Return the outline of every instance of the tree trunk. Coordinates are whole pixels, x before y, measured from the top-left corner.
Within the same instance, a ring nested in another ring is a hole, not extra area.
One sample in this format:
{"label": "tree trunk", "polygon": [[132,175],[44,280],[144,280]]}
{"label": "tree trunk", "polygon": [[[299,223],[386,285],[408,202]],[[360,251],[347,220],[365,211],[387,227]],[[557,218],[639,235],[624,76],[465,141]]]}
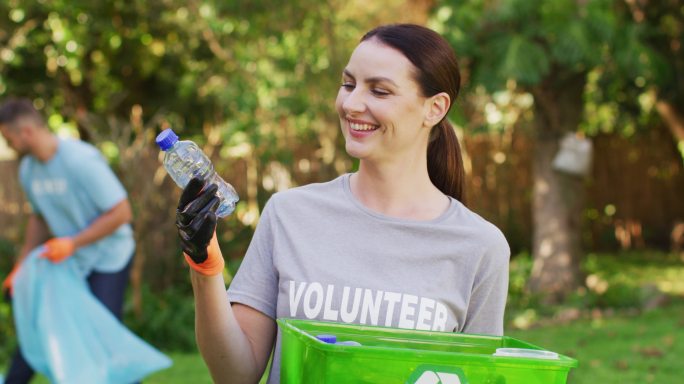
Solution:
{"label": "tree trunk", "polygon": [[559,149],[559,141],[564,133],[576,131],[582,115],[583,103],[582,97],[586,78],[584,73],[568,76],[554,75],[533,90],[535,101],[535,120],[536,138],[533,159],[534,184],[533,191],[533,254],[534,262],[529,287],[532,292],[542,294],[547,303],[559,302],[580,285],[581,234],[581,221],[584,208],[584,178],[555,171],[552,167],[552,162]]}

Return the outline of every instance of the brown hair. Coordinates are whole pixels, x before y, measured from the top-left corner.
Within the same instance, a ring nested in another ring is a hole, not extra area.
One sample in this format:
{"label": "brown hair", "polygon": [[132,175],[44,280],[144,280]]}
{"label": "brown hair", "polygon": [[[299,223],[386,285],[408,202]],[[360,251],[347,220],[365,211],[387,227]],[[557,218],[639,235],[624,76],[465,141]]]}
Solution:
{"label": "brown hair", "polygon": [[31,118],[42,126],[44,125],[44,121],[41,115],[34,107],[31,101],[25,98],[11,98],[8,99],[0,105],[0,124],[8,126],[8,128],[15,128],[14,125],[20,118]]}
{"label": "brown hair", "polygon": [[[361,42],[374,38],[387,45],[401,52],[417,69],[416,80],[419,85],[424,96],[429,97],[441,92],[446,92],[449,96],[453,106],[460,89],[460,72],[454,51],[445,39],[435,32],[422,26],[411,24],[392,24],[375,28],[364,35]],[[455,131],[445,116],[439,123],[432,128],[427,152],[428,170],[429,176],[434,185],[444,193],[460,201],[465,204],[465,174],[460,146]]]}

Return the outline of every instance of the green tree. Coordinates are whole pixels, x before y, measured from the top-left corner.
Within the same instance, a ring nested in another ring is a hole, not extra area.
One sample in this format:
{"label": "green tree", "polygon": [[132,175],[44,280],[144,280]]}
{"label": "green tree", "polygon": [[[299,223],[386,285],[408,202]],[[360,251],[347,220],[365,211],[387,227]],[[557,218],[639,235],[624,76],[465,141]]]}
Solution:
{"label": "green tree", "polygon": [[[583,1],[567,0],[550,1],[536,0],[520,0],[474,1],[445,0],[435,14],[434,23],[453,43],[469,75],[471,87],[483,86],[490,92],[509,89],[532,94],[534,118],[531,129],[535,147],[533,158],[534,179],[533,194],[533,246],[534,265],[529,286],[532,291],[545,294],[548,300],[557,301],[581,284],[579,265],[581,254],[581,228],[583,209],[584,179],[555,171],[552,167],[552,161],[559,149],[559,141],[567,132],[578,132],[585,116],[585,92],[590,74],[616,70],[623,74],[619,81],[631,84],[637,76],[646,76],[657,61],[657,55],[642,44],[646,30],[625,17],[626,5],[620,1],[604,0]],[[625,89],[614,81],[608,81],[620,89]]]}
{"label": "green tree", "polygon": [[651,1],[628,2],[630,14],[635,23],[650,30],[644,43],[660,54],[664,61],[660,68],[660,75],[657,82],[651,84],[657,96],[655,107],[658,113],[670,130],[678,145],[681,156],[684,161],[684,49],[682,45],[684,41],[684,8],[679,0],[667,0],[659,1],[649,0]]}
{"label": "green tree", "polygon": [[242,198],[232,218],[218,225],[224,254],[233,268],[244,254],[264,203],[274,191],[302,183],[330,179],[353,166],[343,149],[334,104],[343,65],[364,31],[375,25],[398,20],[425,22],[429,0],[369,2],[363,0],[227,1],[134,0],[84,1],[7,0],[0,3],[0,99],[9,96],[28,96],[47,117],[53,130],[67,130],[99,146],[123,179],[133,204],[138,248],[132,276],[137,308],[141,308],[143,279],[157,292],[175,284],[188,290],[186,269],[178,257],[178,246],[173,223],[173,211],[179,192],[161,168],[153,136],[162,128],[173,126],[182,137],[196,140],[213,159],[218,172],[233,184]]}

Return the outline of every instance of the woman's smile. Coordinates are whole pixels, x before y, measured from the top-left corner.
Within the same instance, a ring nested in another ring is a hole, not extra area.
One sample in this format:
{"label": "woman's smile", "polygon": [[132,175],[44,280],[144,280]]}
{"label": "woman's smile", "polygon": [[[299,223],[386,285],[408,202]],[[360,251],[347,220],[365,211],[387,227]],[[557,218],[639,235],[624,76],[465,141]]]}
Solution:
{"label": "woman's smile", "polygon": [[355,138],[360,139],[367,137],[373,134],[380,126],[369,122],[355,119],[351,119],[347,118],[346,121],[347,121],[350,135]]}

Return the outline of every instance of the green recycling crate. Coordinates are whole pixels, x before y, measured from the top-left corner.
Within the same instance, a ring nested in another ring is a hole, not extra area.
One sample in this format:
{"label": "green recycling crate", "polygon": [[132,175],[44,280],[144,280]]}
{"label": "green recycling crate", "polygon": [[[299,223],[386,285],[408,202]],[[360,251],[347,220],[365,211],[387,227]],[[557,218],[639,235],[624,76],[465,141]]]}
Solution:
{"label": "green recycling crate", "polygon": [[393,328],[290,319],[277,319],[282,335],[281,366],[281,384],[328,383],[341,384],[345,383],[454,384],[562,384],[566,382],[570,368],[577,367],[577,361],[513,338],[411,330]]}

